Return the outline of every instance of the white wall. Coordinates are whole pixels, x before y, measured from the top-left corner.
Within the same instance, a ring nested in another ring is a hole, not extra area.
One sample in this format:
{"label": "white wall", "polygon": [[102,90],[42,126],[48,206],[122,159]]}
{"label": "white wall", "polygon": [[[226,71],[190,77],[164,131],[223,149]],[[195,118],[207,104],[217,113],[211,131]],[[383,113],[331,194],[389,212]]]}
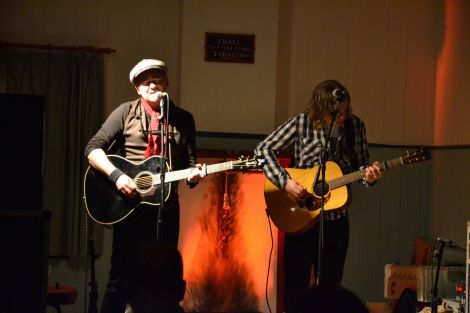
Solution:
{"label": "white wall", "polygon": [[364,119],[367,124],[369,142],[391,144],[431,144],[433,126],[435,54],[435,30],[437,26],[438,4],[427,1],[347,1],[343,0],[319,1],[298,0],[289,2],[292,13],[280,17],[290,19],[292,30],[278,41],[290,42],[287,59],[280,55],[278,60],[290,63],[289,75],[279,77],[280,81],[286,76],[285,82],[280,84],[288,86],[289,92],[287,117],[304,109],[315,85],[326,79],[336,79],[344,83],[351,94],[353,111]]}
{"label": "white wall", "polygon": [[[170,79],[170,96],[194,113],[199,131],[207,131],[266,134],[288,117],[304,109],[315,85],[323,79],[335,78],[345,83],[352,95],[353,109],[367,122],[370,142],[392,144],[432,144],[436,138],[438,144],[465,143],[468,124],[461,119],[468,113],[468,96],[463,91],[468,82],[465,59],[469,48],[466,40],[462,40],[469,28],[465,13],[470,10],[464,0],[451,2],[466,6],[458,10],[460,18],[448,19],[444,26],[444,14],[449,14],[449,9],[444,10],[442,2],[392,0],[372,1],[334,0],[330,1],[284,0],[242,1],[189,0],[183,1],[160,0],[135,2],[43,1],[22,0],[2,2],[0,35],[2,40],[31,43],[83,46],[111,47],[118,51],[106,57],[106,111],[109,112],[122,102],[135,97],[135,93],[128,81],[128,72],[137,61],[146,57],[158,57],[168,62]],[[204,61],[204,35],[205,31],[250,34],[256,35],[255,64],[216,63]],[[455,27],[455,20],[460,21],[462,31],[449,39],[447,27]],[[439,107],[452,108],[446,113],[435,108],[435,92],[444,88],[438,101]],[[434,131],[434,120],[442,130],[442,135]],[[442,76],[440,80],[436,79],[436,65]],[[452,53],[442,54],[451,48]]]}
{"label": "white wall", "polygon": [[[182,102],[195,116],[198,130],[205,131],[265,134],[273,129],[277,48],[278,0],[266,0],[253,1],[249,0],[224,1],[211,0],[201,0],[197,1],[184,1],[183,8],[182,64],[181,87]],[[204,62],[205,46],[205,32],[210,32],[255,35],[255,59],[254,64]]]}

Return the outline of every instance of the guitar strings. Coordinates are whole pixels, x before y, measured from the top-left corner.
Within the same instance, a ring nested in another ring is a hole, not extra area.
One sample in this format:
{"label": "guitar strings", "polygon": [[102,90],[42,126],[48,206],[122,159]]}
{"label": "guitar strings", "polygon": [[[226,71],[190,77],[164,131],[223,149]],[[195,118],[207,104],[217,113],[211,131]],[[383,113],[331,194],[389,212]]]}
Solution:
{"label": "guitar strings", "polygon": [[[144,176],[140,176],[133,179],[134,183],[140,188],[152,186],[154,184],[153,181],[153,176],[158,176],[156,175],[146,175]],[[246,167],[246,163],[251,160],[246,161],[244,160],[236,160],[234,161],[230,161],[219,164],[212,165],[213,167],[218,166],[219,170],[225,169],[229,169],[235,165],[240,164],[240,163],[245,164]]]}
{"label": "guitar strings", "polygon": [[152,176],[148,175],[150,176],[144,176],[138,177],[134,179],[133,180],[137,186],[138,187],[140,188],[150,186],[148,185],[152,185],[153,181],[153,180]]}

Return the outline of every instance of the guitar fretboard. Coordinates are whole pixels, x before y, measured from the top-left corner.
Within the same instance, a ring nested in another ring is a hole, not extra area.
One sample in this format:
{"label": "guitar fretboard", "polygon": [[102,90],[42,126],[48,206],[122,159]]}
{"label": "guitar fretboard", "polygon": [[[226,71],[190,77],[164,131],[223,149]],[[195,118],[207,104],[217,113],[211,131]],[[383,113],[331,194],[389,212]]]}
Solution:
{"label": "guitar fretboard", "polygon": [[[236,161],[230,161],[211,165],[203,165],[203,170],[205,175],[223,171],[232,170]],[[186,179],[191,176],[191,174],[194,169],[189,168],[189,169],[174,171],[167,172],[165,175],[165,183]],[[154,185],[160,184],[160,174],[157,174],[152,177]]]}
{"label": "guitar fretboard", "polygon": [[[328,181],[328,184],[332,190],[343,186],[356,181],[363,179],[365,175],[365,169],[362,169],[355,172],[350,173],[338,178]],[[395,167],[400,166],[404,164],[402,159],[403,158],[399,157],[397,158],[379,163],[380,168],[384,171],[388,170]]]}
{"label": "guitar fretboard", "polygon": [[206,174],[210,174],[223,171],[232,170],[234,167],[234,161],[227,161],[229,162],[220,163],[206,166]]}

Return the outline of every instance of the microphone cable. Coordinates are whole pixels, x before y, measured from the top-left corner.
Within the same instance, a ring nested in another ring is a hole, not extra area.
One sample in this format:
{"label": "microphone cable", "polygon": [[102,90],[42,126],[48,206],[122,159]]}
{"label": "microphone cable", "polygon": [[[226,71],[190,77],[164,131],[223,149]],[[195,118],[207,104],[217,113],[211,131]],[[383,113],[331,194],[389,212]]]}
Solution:
{"label": "microphone cable", "polygon": [[272,255],[273,250],[274,246],[274,241],[273,237],[271,221],[269,213],[267,209],[267,207],[265,210],[269,227],[270,232],[271,244],[268,261],[267,273],[266,275],[265,294],[266,302],[269,312],[272,313],[272,311],[269,303],[268,292],[269,275],[270,271]]}

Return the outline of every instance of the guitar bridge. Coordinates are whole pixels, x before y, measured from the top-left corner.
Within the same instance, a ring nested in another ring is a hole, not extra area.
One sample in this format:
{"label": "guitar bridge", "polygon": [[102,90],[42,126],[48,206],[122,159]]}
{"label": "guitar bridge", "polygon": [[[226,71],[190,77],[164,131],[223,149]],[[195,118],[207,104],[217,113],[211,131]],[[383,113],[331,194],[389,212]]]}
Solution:
{"label": "guitar bridge", "polygon": [[[311,194],[299,200],[298,199],[297,204],[300,208],[304,208],[310,211],[314,211],[320,209],[321,207],[321,196],[319,197],[315,195]],[[328,202],[331,196],[331,193],[328,193],[325,197],[325,204]]]}
{"label": "guitar bridge", "polygon": [[[318,181],[313,187],[313,194],[310,194],[301,199],[297,201],[298,206],[302,208],[304,208],[310,211],[314,211],[320,209],[321,205],[322,197],[322,181]],[[323,189],[323,193],[325,194],[325,198],[324,203],[326,204],[329,200],[331,196],[330,188],[327,182],[325,182]]]}

